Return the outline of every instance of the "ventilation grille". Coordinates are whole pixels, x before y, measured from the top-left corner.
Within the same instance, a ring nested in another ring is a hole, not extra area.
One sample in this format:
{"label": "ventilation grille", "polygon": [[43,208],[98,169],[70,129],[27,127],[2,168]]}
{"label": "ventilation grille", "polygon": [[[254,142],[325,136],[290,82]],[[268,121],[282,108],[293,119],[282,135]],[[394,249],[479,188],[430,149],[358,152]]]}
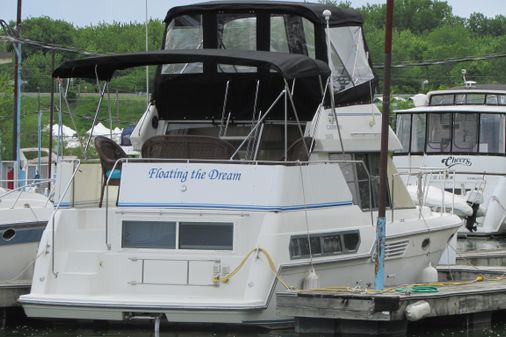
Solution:
{"label": "ventilation grille", "polygon": [[405,253],[406,250],[409,243],[409,240],[402,240],[404,241],[391,242],[387,242],[385,246],[385,259],[390,259],[402,257]]}

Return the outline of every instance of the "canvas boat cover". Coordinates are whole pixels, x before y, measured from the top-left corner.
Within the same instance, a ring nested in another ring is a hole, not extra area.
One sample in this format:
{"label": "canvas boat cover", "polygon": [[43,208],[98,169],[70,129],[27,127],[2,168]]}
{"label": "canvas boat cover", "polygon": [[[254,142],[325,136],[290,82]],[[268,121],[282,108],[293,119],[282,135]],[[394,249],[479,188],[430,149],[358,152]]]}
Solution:
{"label": "canvas boat cover", "polygon": [[86,58],[65,62],[56,69],[53,74],[53,78],[83,78],[104,80],[109,81],[116,70],[122,70],[134,67],[150,65],[158,65],[180,63],[208,62],[231,65],[259,67],[267,67],[280,73],[284,78],[289,79],[321,76],[325,78],[330,74],[330,70],[324,62],[312,59],[302,55],[294,54],[265,52],[261,51],[225,50],[209,49],[199,49],[197,50],[169,50],[150,52],[119,54]]}
{"label": "canvas boat cover", "polygon": [[[221,121],[224,98],[227,91],[226,109],[232,120],[251,121],[254,103],[257,102],[256,111],[266,111],[285,86],[285,81],[295,81],[294,92],[294,102],[299,120],[310,121],[322,99],[322,84],[330,74],[330,69],[324,62],[312,59],[304,55],[255,51],[201,49],[199,50],[175,50],[101,56],[65,62],[53,72],[53,78],[77,78],[110,80],[115,71],[139,66],[152,65],[160,65],[153,91],[153,100],[156,105],[160,119],[181,120],[200,120]],[[203,70],[197,73],[181,74],[164,74],[162,69],[165,65],[174,63],[183,64],[203,63]],[[280,101],[272,110],[267,120],[285,120],[284,104]],[[219,70],[222,64],[246,67],[248,72],[228,72]],[[293,121],[296,117],[290,103],[288,106],[288,118]],[[258,84],[258,96],[256,94]]]}

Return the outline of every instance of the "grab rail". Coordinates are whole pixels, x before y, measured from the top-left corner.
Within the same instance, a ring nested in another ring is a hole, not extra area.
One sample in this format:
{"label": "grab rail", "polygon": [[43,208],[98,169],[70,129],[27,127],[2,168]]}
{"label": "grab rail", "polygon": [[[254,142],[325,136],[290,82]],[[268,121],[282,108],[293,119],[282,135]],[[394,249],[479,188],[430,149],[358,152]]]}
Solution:
{"label": "grab rail", "polygon": [[51,250],[51,255],[52,259],[51,264],[51,272],[55,278],[59,275],[55,270],[55,226],[54,219],[56,212],[60,209],[60,205],[74,180],[75,176],[79,170],[81,161],[77,159],[72,161],[77,164],[68,182],[67,183],[63,193],[61,194],[59,199],[49,219],[48,223],[51,222],[52,227]]}

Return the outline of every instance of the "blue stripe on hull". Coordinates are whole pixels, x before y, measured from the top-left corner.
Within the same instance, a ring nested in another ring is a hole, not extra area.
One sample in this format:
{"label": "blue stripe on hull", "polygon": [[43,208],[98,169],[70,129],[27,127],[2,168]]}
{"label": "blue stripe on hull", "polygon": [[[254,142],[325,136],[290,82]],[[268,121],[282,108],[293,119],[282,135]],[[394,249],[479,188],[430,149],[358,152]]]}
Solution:
{"label": "blue stripe on hull", "polygon": [[298,210],[319,208],[352,205],[352,201],[341,201],[337,202],[331,202],[314,204],[300,205],[277,206],[257,205],[245,205],[223,204],[202,204],[180,203],[138,203],[122,202],[118,203],[118,207],[159,208],[189,208],[222,209],[245,210],[272,211],[279,211]]}
{"label": "blue stripe on hull", "polygon": [[47,222],[39,222],[35,223],[22,223],[6,225],[0,225],[0,246],[14,245],[19,244],[39,242]]}

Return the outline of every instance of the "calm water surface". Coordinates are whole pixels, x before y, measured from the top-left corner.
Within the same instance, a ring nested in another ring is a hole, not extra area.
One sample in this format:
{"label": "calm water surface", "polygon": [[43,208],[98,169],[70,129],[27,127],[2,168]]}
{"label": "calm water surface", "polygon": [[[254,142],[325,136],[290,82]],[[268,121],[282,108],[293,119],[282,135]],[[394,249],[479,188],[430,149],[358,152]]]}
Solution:
{"label": "calm water surface", "polygon": [[[98,327],[90,322],[89,324],[81,323],[78,325],[68,323],[55,325],[47,323],[41,324],[25,323],[19,325],[11,324],[0,330],[0,337],[40,336],[51,337],[67,337],[71,336],[82,337],[156,337],[150,326],[136,327]],[[299,335],[291,330],[261,331],[250,331],[243,329],[211,328],[201,329],[194,329],[187,327],[183,329],[167,326],[162,326],[159,337],[315,337],[319,336],[331,337],[331,335]],[[506,322],[495,323],[490,329],[471,331],[463,327],[457,328],[440,328],[432,326],[428,324],[411,328],[406,337],[506,337]]]}

